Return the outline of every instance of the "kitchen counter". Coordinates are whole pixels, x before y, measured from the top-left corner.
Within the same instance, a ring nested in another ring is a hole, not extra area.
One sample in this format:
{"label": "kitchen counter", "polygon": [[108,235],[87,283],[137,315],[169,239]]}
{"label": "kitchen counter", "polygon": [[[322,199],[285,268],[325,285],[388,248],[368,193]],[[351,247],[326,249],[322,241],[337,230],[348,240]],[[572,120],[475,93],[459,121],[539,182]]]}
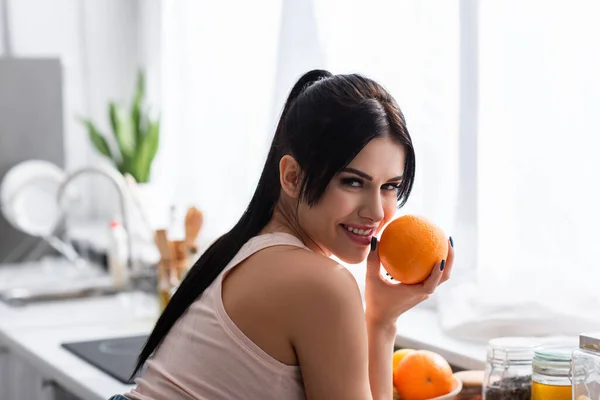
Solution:
{"label": "kitchen counter", "polygon": [[122,383],[61,347],[63,343],[128,336],[147,333],[153,326],[153,321],[139,322],[123,325],[94,325],[65,328],[61,327],[46,328],[42,330],[20,331],[14,332],[18,335],[0,337],[0,342],[8,338],[8,345],[12,352],[21,357],[35,367],[48,381],[57,383],[60,387],[82,399],[89,400],[106,400],[112,395],[129,391],[131,386]]}
{"label": "kitchen counter", "polygon": [[[139,294],[131,294],[113,298],[71,301],[49,305],[39,305],[16,309],[0,305],[0,344],[6,346],[38,368],[49,379],[55,381],[70,392],[85,400],[107,400],[112,394],[128,392],[131,386],[119,382],[61,347],[61,343],[135,335],[148,333],[154,324],[154,317],[150,315],[133,315],[129,318],[124,313],[123,303],[135,301],[128,297],[143,296]],[[415,309],[408,312],[398,320],[398,332],[396,344],[403,347],[426,349],[438,352],[452,364],[461,368],[482,368],[485,360],[485,350],[483,346],[457,341],[445,336],[438,327],[435,312],[428,309]],[[71,316],[70,321],[54,319],[55,315]],[[19,314],[19,319],[11,319],[6,316]],[[40,318],[40,314],[46,314],[46,319]],[[31,318],[37,318],[37,323],[33,322]]]}
{"label": "kitchen counter", "polygon": [[430,350],[440,354],[452,365],[461,369],[484,369],[486,360],[486,345],[481,343],[474,343],[455,339],[445,334],[439,325],[437,313],[434,309],[423,307],[416,307],[401,316],[397,322],[397,335],[395,343],[399,347]]}
{"label": "kitchen counter", "polygon": [[[130,391],[131,385],[123,384],[61,347],[62,343],[146,334],[150,331],[156,319],[158,310],[156,298],[136,291],[113,296],[35,304],[22,307],[12,307],[0,302],[0,345],[35,368],[47,382],[54,382],[67,391],[85,400],[107,400],[111,395]],[[485,361],[485,349],[483,345],[455,340],[446,336],[440,328],[435,311],[420,306],[399,317],[396,346],[433,350],[444,356],[451,364],[460,368],[482,368]]]}
{"label": "kitchen counter", "polygon": [[106,297],[37,304],[20,307],[12,307],[0,302],[0,347],[6,348],[12,355],[20,358],[36,369],[43,376],[45,381],[57,383],[61,388],[85,400],[107,400],[112,394],[121,393],[130,390],[130,385],[123,384],[61,347],[62,343],[136,335],[148,333],[154,324],[158,310],[156,298],[143,293],[133,292]]}

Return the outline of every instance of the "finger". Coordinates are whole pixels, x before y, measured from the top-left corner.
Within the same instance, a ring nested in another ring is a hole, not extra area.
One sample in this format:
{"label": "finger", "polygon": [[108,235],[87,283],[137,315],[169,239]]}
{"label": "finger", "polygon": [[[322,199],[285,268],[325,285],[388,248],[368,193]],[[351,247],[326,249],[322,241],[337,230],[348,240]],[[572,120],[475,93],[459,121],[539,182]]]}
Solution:
{"label": "finger", "polygon": [[454,262],[455,256],[455,254],[453,245],[453,241],[451,238],[447,241],[449,242],[447,260],[446,258],[446,263],[440,284],[446,281],[450,278]]}
{"label": "finger", "polygon": [[426,293],[431,294],[433,293],[440,282],[445,268],[446,261],[443,260],[437,263],[436,263],[429,276],[423,283],[423,287]]}
{"label": "finger", "polygon": [[394,284],[389,283],[397,288],[397,293],[400,302],[405,301],[408,297],[414,301],[418,302],[414,304],[417,304],[423,301],[428,299],[431,293],[427,293],[424,289],[423,284],[404,284],[400,283]]}
{"label": "finger", "polygon": [[366,273],[368,277],[381,277],[380,271],[381,265],[380,259],[378,253],[378,242],[376,237],[372,238],[371,250],[367,258],[366,265]]}

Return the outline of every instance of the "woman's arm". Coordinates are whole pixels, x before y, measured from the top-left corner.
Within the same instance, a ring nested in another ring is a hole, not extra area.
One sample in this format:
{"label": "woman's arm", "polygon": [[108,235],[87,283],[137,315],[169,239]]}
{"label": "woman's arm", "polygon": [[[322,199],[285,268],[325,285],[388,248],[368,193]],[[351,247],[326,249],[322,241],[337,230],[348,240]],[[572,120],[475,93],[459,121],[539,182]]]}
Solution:
{"label": "woman's arm", "polygon": [[396,334],[396,328],[394,324],[384,326],[372,321],[367,321],[368,344],[369,362],[369,373],[370,387],[373,399],[393,399],[392,375],[392,364],[393,350]]}
{"label": "woman's arm", "polygon": [[450,245],[447,260],[441,260],[434,267],[430,275],[423,283],[411,285],[405,285],[398,283],[392,283],[384,279],[381,275],[381,265],[375,240],[373,248],[367,259],[367,267],[365,293],[365,315],[367,323],[369,354],[369,371],[371,391],[374,399],[391,399],[393,395],[393,387],[392,380],[393,374],[392,367],[393,349],[396,333],[396,322],[399,316],[427,298],[433,293],[438,285],[449,279],[453,264],[454,256],[454,249]]}
{"label": "woman's arm", "polygon": [[385,326],[365,320],[361,299],[353,277],[345,269],[344,276],[339,282],[324,285],[321,293],[313,293],[312,300],[316,304],[306,309],[313,311],[297,321],[304,321],[303,328],[299,326],[299,332],[295,345],[303,375],[307,399],[391,400],[393,396],[392,381],[392,357],[396,331],[395,324]]}
{"label": "woman's arm", "polygon": [[386,281],[380,275],[380,262],[377,251],[372,251],[367,261],[367,273],[365,293],[366,310],[365,310],[356,281],[349,271],[329,259],[313,258],[298,261],[305,263],[302,275],[294,277],[294,286],[288,289],[285,296],[289,300],[287,323],[291,342],[296,352],[302,373],[307,399],[312,400],[389,400],[393,397],[392,368],[393,346],[396,332],[395,324],[399,315],[425,299],[434,291],[438,284],[448,279],[453,259],[453,250],[450,250],[447,261],[448,268],[444,272],[440,267],[443,263],[438,263],[427,280],[422,284],[411,285],[393,284]]}
{"label": "woman's arm", "polygon": [[[308,266],[309,271],[300,278],[295,292],[287,294],[296,299],[291,307],[289,316],[291,340],[297,355],[302,373],[307,400],[373,400],[369,383],[369,351],[363,304],[356,281],[349,271],[328,259],[324,259],[315,264],[313,259],[313,264]],[[391,375],[387,381],[391,382]]]}

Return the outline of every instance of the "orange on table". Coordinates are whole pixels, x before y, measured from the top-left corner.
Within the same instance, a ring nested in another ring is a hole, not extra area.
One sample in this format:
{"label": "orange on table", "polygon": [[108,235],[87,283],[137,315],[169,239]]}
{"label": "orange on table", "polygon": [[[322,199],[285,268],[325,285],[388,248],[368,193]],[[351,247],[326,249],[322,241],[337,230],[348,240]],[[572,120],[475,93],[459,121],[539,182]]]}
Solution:
{"label": "orange on table", "polygon": [[394,352],[393,355],[393,361],[392,366],[393,364],[393,372],[396,368],[396,367],[401,360],[407,355],[415,351],[415,350],[407,348],[402,348],[404,349],[399,349]]}
{"label": "orange on table", "polygon": [[447,361],[440,355],[434,352],[423,350],[417,350],[408,354],[399,362],[394,371],[394,385],[400,397],[404,400],[425,400],[448,394],[454,389],[455,382],[452,370]]}
{"label": "orange on table", "polygon": [[424,217],[415,215],[405,215],[394,220],[387,225],[382,234],[378,248],[380,259],[386,271],[396,280],[406,284],[414,284],[423,282],[430,274],[436,264],[447,257],[448,249],[448,239],[443,230]]}

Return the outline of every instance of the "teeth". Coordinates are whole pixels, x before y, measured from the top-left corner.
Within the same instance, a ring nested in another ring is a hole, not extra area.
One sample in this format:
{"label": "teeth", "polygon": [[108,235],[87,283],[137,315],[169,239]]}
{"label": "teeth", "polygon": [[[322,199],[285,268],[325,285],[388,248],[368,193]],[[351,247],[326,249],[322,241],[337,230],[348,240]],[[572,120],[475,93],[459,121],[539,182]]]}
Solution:
{"label": "teeth", "polygon": [[354,228],[344,225],[344,226],[348,231],[352,232],[357,235],[363,236],[367,236],[371,234],[373,230],[371,229],[363,230],[365,229],[358,229]]}

